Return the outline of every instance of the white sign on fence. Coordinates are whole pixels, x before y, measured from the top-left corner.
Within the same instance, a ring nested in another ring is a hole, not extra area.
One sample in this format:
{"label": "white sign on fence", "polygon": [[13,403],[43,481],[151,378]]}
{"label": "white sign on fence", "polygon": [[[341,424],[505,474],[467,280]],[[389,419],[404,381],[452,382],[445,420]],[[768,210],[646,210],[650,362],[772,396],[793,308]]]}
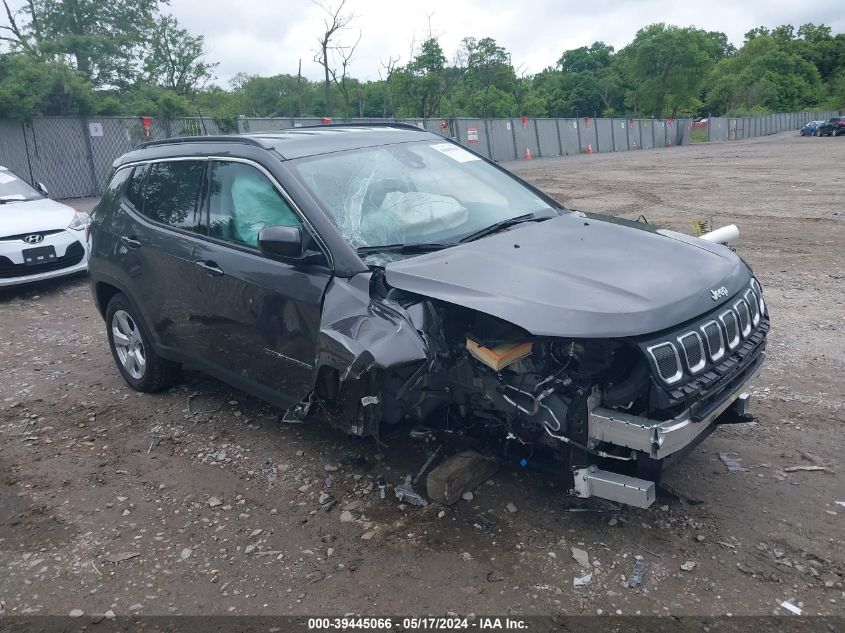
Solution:
{"label": "white sign on fence", "polygon": [[101,123],[97,122],[89,122],[88,125],[89,133],[91,137],[104,137],[103,127]]}

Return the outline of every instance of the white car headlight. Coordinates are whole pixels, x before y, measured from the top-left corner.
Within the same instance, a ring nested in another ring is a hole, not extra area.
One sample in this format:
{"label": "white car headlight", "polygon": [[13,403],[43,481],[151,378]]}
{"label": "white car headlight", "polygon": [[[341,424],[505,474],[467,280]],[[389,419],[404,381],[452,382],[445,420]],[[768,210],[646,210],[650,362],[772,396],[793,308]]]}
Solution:
{"label": "white car headlight", "polygon": [[90,215],[76,211],[71,222],[66,228],[79,231],[80,230],[84,230],[90,223]]}

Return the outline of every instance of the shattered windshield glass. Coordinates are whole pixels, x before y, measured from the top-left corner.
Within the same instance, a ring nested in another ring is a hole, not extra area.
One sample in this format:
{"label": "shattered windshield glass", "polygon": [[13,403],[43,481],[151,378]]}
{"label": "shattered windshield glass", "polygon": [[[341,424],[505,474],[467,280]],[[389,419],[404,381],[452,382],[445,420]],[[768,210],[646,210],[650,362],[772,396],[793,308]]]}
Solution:
{"label": "shattered windshield glass", "polygon": [[426,141],[382,146],[334,153],[292,161],[294,172],[317,200],[343,236],[355,248],[402,244],[453,243],[493,224],[516,217],[549,209],[549,204],[533,192],[466,150],[451,143]]}

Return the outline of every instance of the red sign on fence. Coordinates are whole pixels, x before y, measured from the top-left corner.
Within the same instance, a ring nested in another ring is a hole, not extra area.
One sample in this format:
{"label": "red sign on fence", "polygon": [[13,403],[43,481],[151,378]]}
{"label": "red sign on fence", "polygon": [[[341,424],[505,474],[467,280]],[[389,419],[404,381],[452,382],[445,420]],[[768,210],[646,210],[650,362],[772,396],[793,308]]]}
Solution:
{"label": "red sign on fence", "polygon": [[478,133],[477,128],[473,128],[467,127],[467,142],[470,144],[478,144]]}

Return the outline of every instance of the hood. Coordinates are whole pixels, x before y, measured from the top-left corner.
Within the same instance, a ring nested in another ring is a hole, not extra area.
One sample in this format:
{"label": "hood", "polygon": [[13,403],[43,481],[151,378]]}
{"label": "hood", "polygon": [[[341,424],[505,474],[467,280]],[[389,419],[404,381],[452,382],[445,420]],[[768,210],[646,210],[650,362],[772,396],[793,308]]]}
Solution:
{"label": "hood", "polygon": [[28,233],[67,228],[74,216],[75,210],[68,206],[49,199],[45,198],[37,200],[14,202],[0,205],[0,237]]}
{"label": "hood", "polygon": [[714,301],[711,290],[726,286],[729,298],[749,283],[751,271],[729,248],[692,237],[625,220],[576,212],[544,221],[522,224],[509,231],[447,249],[385,265],[386,281],[393,287],[486,313],[513,323],[538,336],[597,338],[635,336],[667,329],[716,308],[725,298]]}

